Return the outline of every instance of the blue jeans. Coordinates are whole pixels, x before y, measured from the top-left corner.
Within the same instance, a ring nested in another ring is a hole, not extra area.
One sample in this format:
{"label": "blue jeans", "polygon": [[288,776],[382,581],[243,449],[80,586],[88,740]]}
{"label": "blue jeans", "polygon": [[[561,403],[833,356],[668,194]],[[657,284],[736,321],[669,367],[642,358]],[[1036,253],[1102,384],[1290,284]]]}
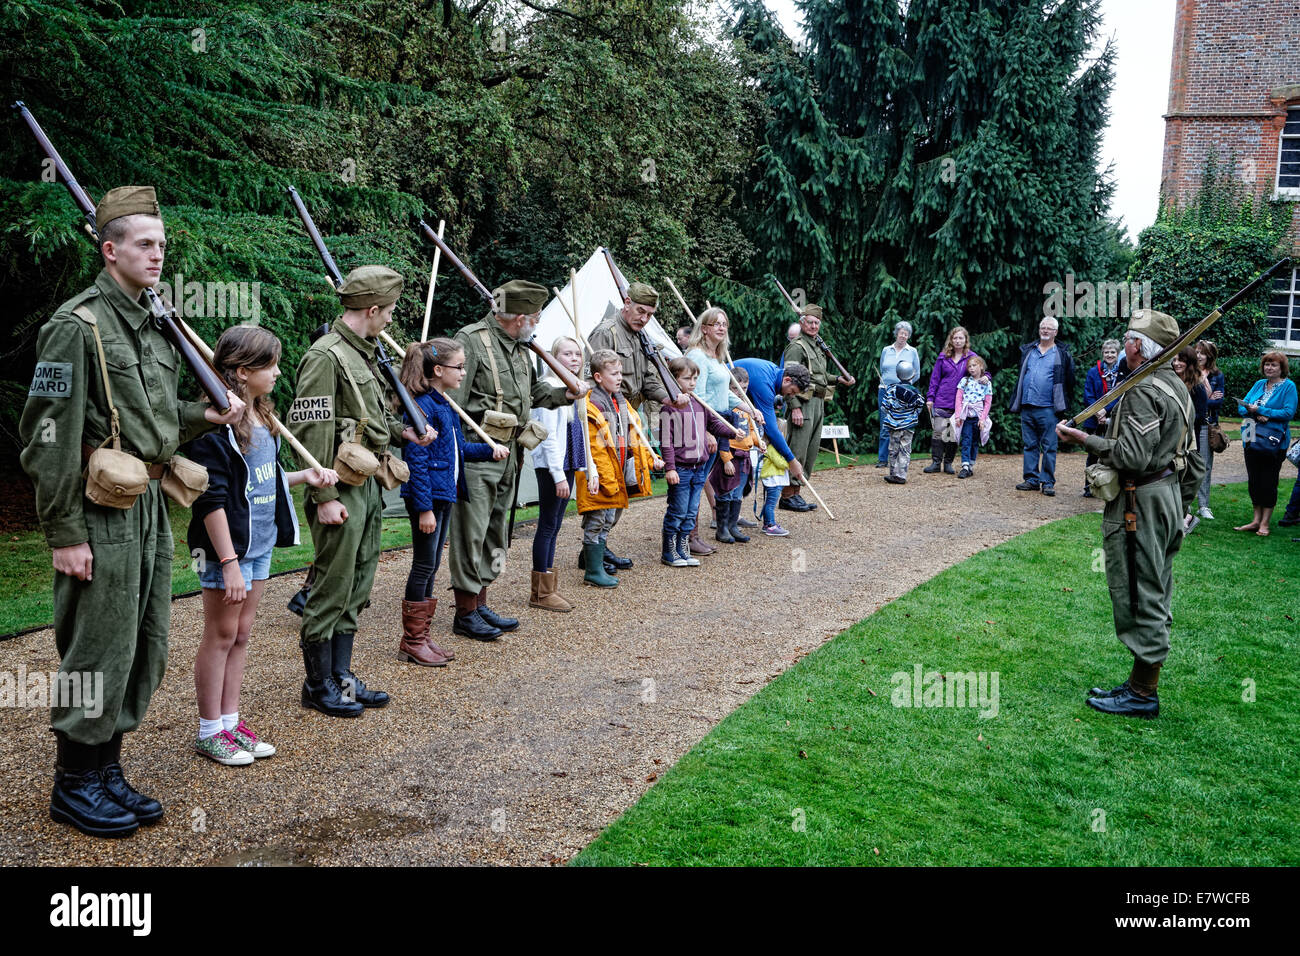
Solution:
{"label": "blue jeans", "polygon": [[664,531],[673,534],[686,534],[694,529],[702,491],[709,472],[707,461],[694,465],[679,465],[676,469],[679,479],[678,484],[668,486],[668,504],[663,526]]}
{"label": "blue jeans", "polygon": [[973,465],[977,459],[979,444],[979,418],[966,418],[963,423],[960,439],[961,453],[961,458],[963,465],[968,464]]}
{"label": "blue jeans", "polygon": [[883,407],[883,402],[885,390],[882,386],[878,391],[878,401],[880,428],[880,437],[878,445],[878,463],[885,464],[888,460],[889,439],[891,430],[885,423],[885,411]]}
{"label": "blue jeans", "polygon": [[771,527],[777,523],[775,514],[777,503],[780,497],[781,490],[781,486],[764,486],[763,523],[764,527]]}
{"label": "blue jeans", "polygon": [[1021,412],[1022,441],[1024,446],[1023,463],[1023,473],[1025,482],[1033,482],[1045,487],[1055,486],[1055,469],[1058,440],[1056,429],[1056,415],[1052,407],[1038,406],[1023,406]]}

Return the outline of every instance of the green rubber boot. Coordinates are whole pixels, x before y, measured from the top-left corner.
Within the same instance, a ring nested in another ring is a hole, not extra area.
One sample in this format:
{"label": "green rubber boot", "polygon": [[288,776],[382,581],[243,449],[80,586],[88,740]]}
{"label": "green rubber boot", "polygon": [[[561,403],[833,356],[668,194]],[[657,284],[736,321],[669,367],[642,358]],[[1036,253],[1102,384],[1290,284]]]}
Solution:
{"label": "green rubber boot", "polygon": [[604,557],[605,545],[599,541],[592,543],[584,543],[583,548],[584,563],[586,568],[583,579],[584,583],[603,588],[612,588],[618,586],[619,580],[606,571],[604,565]]}

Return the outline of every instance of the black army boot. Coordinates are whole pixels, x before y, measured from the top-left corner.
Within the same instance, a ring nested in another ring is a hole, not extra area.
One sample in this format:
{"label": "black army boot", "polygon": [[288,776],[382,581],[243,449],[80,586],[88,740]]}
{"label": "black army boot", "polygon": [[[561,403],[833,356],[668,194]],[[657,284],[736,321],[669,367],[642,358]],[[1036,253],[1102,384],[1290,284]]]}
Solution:
{"label": "black army boot", "polygon": [[454,590],[456,610],[453,620],[453,633],[481,641],[491,641],[497,639],[503,632],[483,619],[477,605],[477,595],[470,591]]}
{"label": "black army boot", "polygon": [[479,616],[490,625],[503,632],[510,632],[516,630],[519,625],[518,619],[499,615],[488,607],[486,597],[486,587],[483,587],[477,596],[477,608]]}
{"label": "black army boot", "polygon": [[135,815],[141,825],[152,825],[161,820],[164,812],[161,803],[136,791],[126,780],[120,762],[123,734],[119,732],[99,748],[99,766],[102,780],[105,788],[114,801]]}
{"label": "black army boot", "polygon": [[632,559],[620,557],[613,553],[606,543],[603,559],[606,565],[612,567],[614,571],[633,569],[634,564]]}
{"label": "black army boot", "polygon": [[369,690],[361,679],[352,671],[351,666],[355,633],[351,632],[339,632],[334,634],[330,644],[332,648],[332,674],[345,696],[351,696],[364,707],[379,708],[386,706],[390,699],[386,692]]}
{"label": "black army boot", "polygon": [[117,802],[105,788],[98,766],[100,746],[82,744],[72,740],[64,733],[55,731],[57,749],[55,778],[50,807],[51,820],[66,823],[91,836],[108,837],[128,836],[138,830],[139,823],[135,815]]}
{"label": "black army boot", "polygon": [[332,640],[308,644],[300,642],[306,673],[306,679],[302,688],[301,701],[302,706],[314,709],[331,716],[342,717],[356,717],[361,715],[364,709],[355,699],[345,698],[332,672]]}

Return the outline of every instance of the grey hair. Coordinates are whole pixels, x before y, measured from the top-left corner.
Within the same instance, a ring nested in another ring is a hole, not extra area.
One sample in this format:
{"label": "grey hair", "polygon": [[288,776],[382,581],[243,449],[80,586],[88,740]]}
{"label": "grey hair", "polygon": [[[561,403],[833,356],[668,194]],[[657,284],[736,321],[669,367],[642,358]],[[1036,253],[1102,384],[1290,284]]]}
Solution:
{"label": "grey hair", "polygon": [[1163,348],[1154,340],[1144,333],[1130,330],[1126,334],[1126,338],[1134,338],[1139,342],[1141,354],[1144,360],[1149,360],[1155,357]]}
{"label": "grey hair", "polygon": [[900,328],[905,328],[910,336],[913,334],[913,328],[910,322],[905,320],[901,320],[894,326],[893,333],[896,337]]}
{"label": "grey hair", "polygon": [[1123,348],[1122,344],[1119,340],[1111,338],[1104,341],[1102,344],[1101,348],[1103,352],[1109,348],[1113,348],[1116,352],[1120,352]]}

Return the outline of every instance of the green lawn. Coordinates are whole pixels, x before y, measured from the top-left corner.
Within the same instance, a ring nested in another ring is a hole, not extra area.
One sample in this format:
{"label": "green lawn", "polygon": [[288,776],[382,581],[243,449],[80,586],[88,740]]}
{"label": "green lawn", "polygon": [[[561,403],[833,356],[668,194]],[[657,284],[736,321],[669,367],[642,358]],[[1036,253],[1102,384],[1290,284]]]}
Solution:
{"label": "green lawn", "polygon": [[[39,530],[9,534],[3,545],[4,560],[0,561],[0,593],[6,598],[0,605],[0,636],[48,624],[52,621],[52,569],[50,552]],[[197,573],[193,568],[194,560],[186,546],[186,532],[190,519],[189,510],[171,503],[170,518],[175,540],[173,594],[184,594],[198,589]],[[271,574],[305,567],[312,560],[313,550],[303,508],[304,485],[292,489],[299,517],[302,544],[298,547],[278,549],[273,553]],[[384,518],[383,548],[405,547],[410,545],[410,527],[406,517]],[[837,467],[833,453],[824,451],[819,454],[817,470]],[[516,522],[536,519],[537,507],[518,509]],[[653,483],[654,496],[665,495],[667,484],[660,478]],[[854,465],[853,461],[842,452],[842,466]],[[571,503],[567,512],[574,513],[577,505]],[[869,456],[858,460],[874,462]]]}
{"label": "green lawn", "polygon": [[[1244,484],[1214,489],[1212,505],[1220,520],[1202,523],[1175,560],[1175,620],[1171,657],[1161,682],[1162,714],[1152,721],[1101,715],[1083,705],[1086,688],[1125,679],[1132,658],[1114,638],[1105,574],[1094,568],[1100,521],[1097,514],[1064,519],[978,554],[896,600],[810,655],[729,716],[574,861],[577,865],[1296,865],[1300,860],[1300,781],[1294,748],[1300,547],[1283,528],[1266,539],[1231,531],[1232,516],[1250,511]],[[927,672],[982,672],[999,674],[997,714],[984,720],[971,708],[893,706],[894,673],[911,675],[916,664]]]}

